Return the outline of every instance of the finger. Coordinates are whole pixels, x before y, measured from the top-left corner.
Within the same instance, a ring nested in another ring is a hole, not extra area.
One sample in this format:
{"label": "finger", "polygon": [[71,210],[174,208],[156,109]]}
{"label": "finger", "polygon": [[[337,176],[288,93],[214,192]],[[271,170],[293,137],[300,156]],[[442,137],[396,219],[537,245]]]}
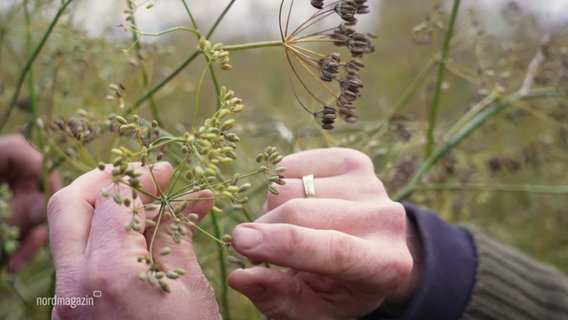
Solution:
{"label": "finger", "polygon": [[240,292],[249,298],[261,312],[269,318],[278,319],[315,319],[324,317],[324,312],[330,308],[313,291],[297,278],[277,270],[258,267],[254,267],[249,269],[238,269],[232,272],[228,279],[228,284],[235,290]]}
{"label": "finger", "polygon": [[351,149],[341,148],[330,148],[326,149],[315,149],[292,154],[287,156],[278,164],[287,168],[283,175],[286,178],[300,178],[306,175],[313,174],[316,178],[336,176],[349,172],[361,172],[373,174],[374,170],[371,160],[363,153]]}
{"label": "finger", "polygon": [[44,203],[45,199],[43,194],[38,192],[34,192],[30,193],[21,194],[15,197],[8,202],[12,211],[12,216],[7,221],[8,224],[19,228],[21,234],[25,234],[28,230],[37,225],[46,221],[46,207]]}
{"label": "finger", "polygon": [[[101,196],[101,190],[109,184],[111,180],[110,175],[106,172],[95,169],[81,176],[68,186],[55,193],[51,198],[48,205],[48,214],[50,237],[50,242],[56,263],[59,254],[71,259],[84,254],[91,226],[96,199]],[[165,172],[157,176],[160,184],[167,184],[168,175],[172,170],[169,164],[160,163],[156,165],[157,172]],[[108,221],[115,222],[114,217],[110,217]],[[149,179],[144,179],[146,185]],[[155,193],[155,187],[150,190]]]}
{"label": "finger", "polygon": [[[314,198],[323,199],[342,199],[356,201],[375,201],[381,197],[388,197],[381,181],[373,175],[343,174],[344,175],[321,178],[317,178],[313,179],[315,194]],[[302,179],[295,179],[291,178],[284,179],[286,183],[277,187],[279,195],[269,194],[264,207],[265,211],[271,210],[283,204],[292,199],[303,198],[307,197],[304,187],[304,183]]]}
{"label": "finger", "polygon": [[0,138],[0,150],[3,150],[0,154],[0,176],[3,181],[0,182],[8,182],[13,190],[18,189],[17,185],[20,179],[31,179],[37,182],[41,176],[42,160],[42,156],[40,152],[33,148],[25,138],[19,135],[9,135]]}
{"label": "finger", "polygon": [[56,170],[55,172],[51,172],[49,176],[49,185],[50,191],[49,189],[50,194],[53,194],[62,188],[62,182]]}
{"label": "finger", "polygon": [[254,261],[262,261],[297,270],[309,272],[330,277],[337,280],[350,282],[366,287],[371,287],[394,284],[393,280],[399,280],[410,272],[407,262],[412,261],[404,239],[379,238],[370,241],[333,230],[317,230],[286,224],[243,224],[236,227],[232,234],[232,244],[236,251]]}
{"label": "finger", "polygon": [[48,231],[46,225],[39,225],[34,228],[28,232],[26,237],[22,240],[21,239],[20,245],[16,251],[10,256],[8,263],[8,272],[16,272],[22,267],[30,260],[33,258],[37,251],[41,248],[47,243],[48,237]]}
{"label": "finger", "polygon": [[[168,271],[178,268],[183,268],[186,270],[196,270],[198,267],[197,259],[195,255],[191,240],[193,229],[181,219],[182,222],[176,226],[176,230],[171,229],[172,219],[166,220],[165,219],[160,222],[160,229],[155,238],[153,248],[153,255],[158,258],[158,263]],[[197,221],[191,221],[197,223],[210,211],[214,204],[213,193],[207,189],[199,192],[184,196],[181,200],[188,200],[188,204],[182,215],[186,216],[192,213],[199,215]],[[171,253],[164,255],[159,253],[165,248],[171,248]],[[179,243],[174,240],[174,234],[177,230],[179,237]],[[154,229],[150,229],[147,233],[147,239],[152,236],[148,233],[152,233]]]}
{"label": "finger", "polygon": [[94,208],[94,201],[101,191],[100,190],[109,183],[110,179],[107,174],[97,169],[95,169],[79,177],[68,186],[55,193],[50,199],[48,205],[48,220],[50,239],[50,243],[56,264],[65,257],[68,257],[70,261],[84,253]]}
{"label": "finger", "polygon": [[254,222],[265,224],[288,224],[295,225],[307,228],[323,230],[336,230],[359,236],[364,236],[368,234],[373,234],[380,230],[386,232],[389,230],[398,230],[405,225],[405,215],[403,207],[398,203],[390,201],[376,202],[372,204],[365,202],[357,202],[339,199],[293,199],[261,216]]}
{"label": "finger", "polygon": [[[132,189],[126,185],[120,184],[114,192],[120,194],[122,199],[131,199],[131,203],[128,207],[123,203],[117,203],[112,194],[107,197],[100,196],[96,199],[87,246],[87,249],[96,248],[92,250],[99,250],[102,256],[104,251],[99,248],[104,247],[114,251],[117,248],[136,248],[146,251],[146,242],[143,234],[145,229],[146,214],[142,204],[149,202],[160,190],[165,190],[173,171],[172,166],[166,162],[161,162],[149,168],[145,167],[140,168],[142,175],[138,177],[141,187],[145,192],[135,199],[132,198]],[[133,228],[126,232],[125,228]],[[137,220],[133,220],[135,215]]]}

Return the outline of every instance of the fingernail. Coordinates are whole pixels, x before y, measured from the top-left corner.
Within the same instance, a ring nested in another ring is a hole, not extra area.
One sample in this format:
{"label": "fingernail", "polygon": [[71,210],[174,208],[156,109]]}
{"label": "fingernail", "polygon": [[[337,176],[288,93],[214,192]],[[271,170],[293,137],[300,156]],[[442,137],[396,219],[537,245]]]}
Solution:
{"label": "fingernail", "polygon": [[240,227],[235,228],[232,234],[233,240],[232,238],[233,245],[240,249],[244,250],[248,250],[252,249],[261,243],[262,239],[262,233],[258,230],[253,228],[240,226]]}

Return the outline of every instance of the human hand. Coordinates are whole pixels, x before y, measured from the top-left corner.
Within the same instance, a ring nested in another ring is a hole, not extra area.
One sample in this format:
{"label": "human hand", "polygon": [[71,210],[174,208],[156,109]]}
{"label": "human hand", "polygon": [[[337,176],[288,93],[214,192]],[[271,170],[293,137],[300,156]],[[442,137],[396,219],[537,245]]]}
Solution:
{"label": "human hand", "polygon": [[[12,191],[13,196],[9,203],[12,214],[10,218],[6,220],[7,224],[17,227],[20,233],[20,245],[9,257],[7,261],[7,267],[9,271],[14,272],[20,269],[48,240],[47,228],[45,224],[46,214],[45,198],[39,187],[42,175],[42,154],[35,149],[21,135],[7,135],[0,138],[0,184],[7,183]],[[55,171],[49,178],[49,192],[56,192],[62,185]]]}
{"label": "human hand", "polygon": [[[229,285],[249,298],[261,312],[274,319],[349,319],[363,316],[372,312],[386,300],[402,304],[409,301],[418,283],[420,268],[413,269],[413,260],[409,247],[419,255],[419,244],[407,242],[407,231],[410,236],[414,230],[407,229],[404,207],[389,198],[382,184],[376,177],[372,162],[364,154],[348,149],[333,148],[302,152],[285,157],[280,164],[288,168],[285,174],[286,185],[279,187],[280,196],[269,195],[265,207],[265,214],[253,223],[248,223],[237,226],[232,233],[233,247],[237,251],[255,262],[266,262],[288,268],[288,272],[260,267],[236,270],[230,275]],[[313,173],[315,177],[315,198],[305,198],[301,177]],[[414,242],[418,237],[412,236],[410,240]]]}
{"label": "human hand", "polygon": [[[125,231],[125,226],[132,218],[131,209],[115,203],[112,196],[103,197],[100,190],[111,185],[111,174],[96,169],[80,177],[67,187],[59,191],[49,200],[48,213],[50,240],[56,272],[56,297],[78,297],[93,296],[93,291],[101,292],[101,297],[95,297],[93,306],[79,306],[75,308],[63,305],[56,305],[51,318],[60,319],[176,319],[180,317],[194,319],[219,319],[219,313],[214,294],[198,263],[189,237],[182,237],[180,244],[174,243],[167,227],[170,223],[163,219],[154,242],[153,255],[157,262],[166,272],[176,268],[183,268],[188,273],[175,280],[170,280],[171,295],[137,278],[139,274],[147,270],[147,264],[138,262],[136,258],[149,256],[149,243],[153,228],[146,228],[146,219],[153,219],[158,212],[142,210],[141,205],[150,202],[151,197],[141,194],[133,201],[133,206],[140,208],[140,231]],[[164,191],[174,170],[168,163],[157,163],[152,170],[156,183],[147,167],[139,168],[142,174],[139,178],[142,189],[153,195],[158,194],[156,185]],[[213,200],[189,201],[184,213],[196,213],[201,218],[212,208]],[[118,190],[124,199],[131,196],[130,188],[121,184]],[[211,191],[201,191],[188,197],[211,198]],[[159,250],[167,246],[173,248],[170,254],[161,257]]]}

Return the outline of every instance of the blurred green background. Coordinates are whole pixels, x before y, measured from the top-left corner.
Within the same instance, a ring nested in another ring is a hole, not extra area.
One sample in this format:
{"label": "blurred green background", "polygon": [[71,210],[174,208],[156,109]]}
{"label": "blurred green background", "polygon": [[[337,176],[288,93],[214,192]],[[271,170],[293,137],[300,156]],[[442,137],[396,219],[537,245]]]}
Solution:
{"label": "blurred green background", "polygon": [[[361,120],[355,124],[339,123],[333,131],[322,131],[311,115],[300,108],[291,88],[299,83],[290,80],[289,69],[281,47],[230,52],[233,70],[216,72],[219,83],[233,90],[245,101],[246,110],[237,117],[237,131],[241,138],[238,161],[228,171],[238,172],[254,166],[254,156],[268,145],[277,146],[284,154],[317,147],[344,146],[361,150],[373,158],[377,173],[393,197],[404,189],[425,159],[424,152],[439,59],[449,19],[450,4],[433,1],[407,0],[403,1],[369,1],[372,11],[365,24],[376,37],[374,53],[365,57],[361,76],[364,83],[363,96],[356,106]],[[473,223],[496,238],[568,273],[568,174],[568,98],[559,98],[545,98],[517,101],[489,119],[438,161],[427,171],[406,199],[428,208],[453,223]],[[137,51],[128,32],[113,31],[93,38],[75,19],[72,3],[53,30],[33,65],[32,81],[44,129],[57,119],[84,115],[94,126],[103,126],[108,114],[121,111],[119,98],[108,99],[110,83],[125,86],[122,99],[127,107],[175,70],[198,47],[195,35],[180,30],[159,38],[149,37]],[[487,15],[463,5],[460,11],[448,55],[446,74],[441,84],[440,109],[434,133],[436,145],[443,145],[446,133],[474,106],[492,93],[505,99],[521,88],[531,62],[539,50],[544,50],[545,58],[535,74],[533,88],[555,88],[564,93],[568,91],[568,31],[562,30],[551,34],[553,41],[542,47],[546,32],[538,28],[538,21],[513,7],[504,7],[500,14]],[[9,2],[0,12],[0,114],[5,115],[18,80],[30,54],[40,42],[52,20],[60,1],[27,1],[29,17],[20,2]],[[216,103],[212,82],[207,78],[199,85],[206,64],[202,58],[194,61],[153,96],[160,118],[160,126],[178,135],[191,126],[199,92],[198,124],[213,113]],[[36,306],[35,297],[50,295],[53,272],[47,248],[17,274],[0,273],[0,319],[48,318],[49,308]],[[229,45],[277,38],[278,11],[257,13],[275,30],[254,35],[236,32],[241,25],[221,24],[211,40]],[[30,102],[29,74],[17,104],[1,134],[21,132],[38,144]],[[202,265],[216,288],[221,288],[215,244],[196,234]],[[248,319],[260,316],[246,300],[230,290],[229,300],[235,319]],[[95,159],[109,161],[108,136],[102,135],[89,144],[88,148]],[[244,218],[238,212],[228,212],[220,221],[224,234]],[[249,212],[259,215],[265,190],[255,190],[250,196]],[[68,183],[82,172],[81,168],[63,163],[57,169]],[[151,120],[153,115],[147,101],[136,113]],[[302,99],[313,112],[321,107],[302,94]],[[212,18],[195,16],[206,31]],[[331,45],[312,47],[326,54],[336,50]],[[310,9],[308,1],[296,1],[295,6]],[[200,6],[198,0],[189,6]]]}

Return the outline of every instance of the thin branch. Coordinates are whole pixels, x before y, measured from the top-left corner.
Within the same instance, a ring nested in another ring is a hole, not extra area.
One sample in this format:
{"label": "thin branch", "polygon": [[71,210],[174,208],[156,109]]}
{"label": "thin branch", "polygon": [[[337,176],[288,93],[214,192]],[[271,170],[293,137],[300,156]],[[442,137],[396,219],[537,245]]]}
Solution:
{"label": "thin branch", "polygon": [[444,43],[440,59],[431,107],[429,121],[429,125],[427,133],[427,142],[425,148],[425,157],[427,158],[431,155],[434,145],[434,131],[437,117],[440,107],[441,93],[446,67],[446,63],[449,53],[450,44],[458,14],[460,4],[460,0],[454,0],[447,32],[445,36]]}

